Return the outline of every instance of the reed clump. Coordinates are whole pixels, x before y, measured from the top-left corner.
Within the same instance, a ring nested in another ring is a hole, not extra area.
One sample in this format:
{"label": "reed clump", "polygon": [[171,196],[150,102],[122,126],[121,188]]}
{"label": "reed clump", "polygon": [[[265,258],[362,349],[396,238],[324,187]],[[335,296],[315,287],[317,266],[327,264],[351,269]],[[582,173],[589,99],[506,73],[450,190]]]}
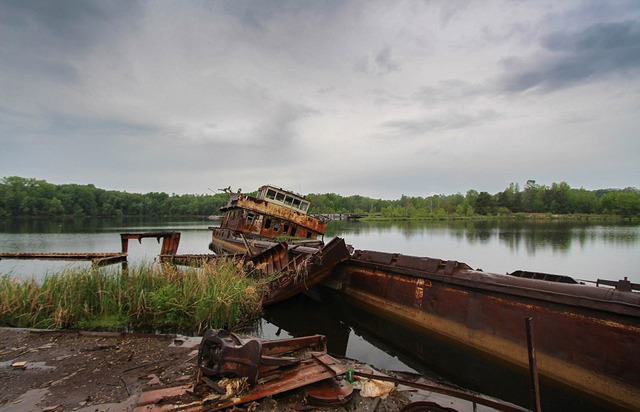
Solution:
{"label": "reed clump", "polygon": [[13,327],[119,330],[139,330],[198,334],[210,328],[225,328],[233,330],[258,317],[261,312],[261,294],[258,284],[246,274],[243,268],[230,261],[219,260],[207,263],[197,268],[180,268],[167,264],[143,263],[123,271],[100,268],[70,268],[57,273],[46,274],[42,283],[34,280],[18,281],[6,275],[0,277],[0,325]]}

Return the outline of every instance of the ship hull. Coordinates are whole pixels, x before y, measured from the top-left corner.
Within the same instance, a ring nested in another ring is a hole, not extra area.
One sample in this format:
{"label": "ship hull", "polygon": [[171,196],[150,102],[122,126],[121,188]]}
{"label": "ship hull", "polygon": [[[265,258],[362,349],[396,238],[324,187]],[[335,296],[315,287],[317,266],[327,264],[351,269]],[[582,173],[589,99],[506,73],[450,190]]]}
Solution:
{"label": "ship hull", "polygon": [[555,381],[597,398],[608,405],[623,409],[634,410],[640,397],[640,358],[637,351],[640,346],[640,298],[639,294],[581,285],[563,284],[474,271],[462,263],[368,251],[357,251],[351,259],[339,265],[325,282],[351,302],[369,311],[422,333],[434,333],[519,368],[528,368],[528,358],[525,319],[532,318],[538,371],[543,378]]}

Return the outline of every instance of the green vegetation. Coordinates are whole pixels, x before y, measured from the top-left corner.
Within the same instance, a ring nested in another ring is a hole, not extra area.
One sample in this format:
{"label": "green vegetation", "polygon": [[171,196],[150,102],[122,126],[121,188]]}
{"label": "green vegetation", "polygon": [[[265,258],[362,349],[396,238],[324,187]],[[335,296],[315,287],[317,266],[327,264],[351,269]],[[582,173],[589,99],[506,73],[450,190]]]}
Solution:
{"label": "green vegetation", "polygon": [[34,280],[20,282],[5,275],[0,278],[0,325],[12,327],[118,330],[128,329],[191,333],[199,333],[210,328],[226,328],[232,330],[259,316],[261,311],[261,300],[257,284],[231,261],[216,261],[199,268],[188,268],[183,270],[171,265],[142,264],[123,272],[114,270],[72,268],[57,274],[48,274],[41,283]]}
{"label": "green vegetation", "polygon": [[[511,183],[504,191],[494,194],[469,190],[466,194],[438,195],[423,197],[410,197],[403,195],[399,200],[384,200],[355,195],[346,197],[331,193],[325,194],[311,194],[306,197],[312,202],[310,213],[354,213],[372,215],[387,219],[425,218],[438,219],[530,213],[562,215],[566,214],[636,216],[640,215],[640,192],[637,188],[588,190],[571,188],[566,182],[554,183],[550,186],[537,184],[535,180],[528,180],[522,191],[518,184]],[[169,195],[165,193],[137,194],[99,189],[92,185],[54,185],[42,180],[14,177],[0,178],[0,217],[38,216],[205,216],[218,213],[220,208],[228,201],[228,195],[223,193],[211,195]]]}
{"label": "green vegetation", "polygon": [[35,216],[74,216],[78,217],[113,216],[205,216],[217,213],[220,207],[228,202],[228,195],[223,193],[208,195],[169,195],[165,193],[156,193],[138,194],[100,189],[92,185],[78,185],[74,184],[56,185],[40,180],[13,176],[2,178],[0,182],[0,217]]}
{"label": "green vegetation", "polygon": [[385,219],[401,219],[416,218],[439,219],[462,218],[494,215],[514,215],[518,217],[528,214],[563,215],[573,214],[584,215],[615,215],[625,217],[635,217],[640,215],[640,192],[637,188],[615,189],[605,189],[590,191],[582,188],[573,190],[566,182],[554,183],[550,186],[539,185],[533,180],[528,180],[523,191],[519,189],[519,185],[512,183],[503,191],[492,195],[486,192],[469,191],[464,195],[460,193],[452,195],[436,195],[425,197],[409,197],[404,195],[398,200],[384,200],[355,196],[344,197],[334,194],[311,194],[306,197],[312,202],[311,213],[351,213],[364,214]]}

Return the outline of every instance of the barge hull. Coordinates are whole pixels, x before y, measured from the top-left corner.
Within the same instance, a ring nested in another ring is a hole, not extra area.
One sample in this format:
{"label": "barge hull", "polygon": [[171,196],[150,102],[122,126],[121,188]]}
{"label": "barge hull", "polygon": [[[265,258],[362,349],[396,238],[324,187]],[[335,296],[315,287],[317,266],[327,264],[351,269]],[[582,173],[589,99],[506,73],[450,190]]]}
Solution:
{"label": "barge hull", "polygon": [[325,284],[341,293],[350,301],[370,311],[423,333],[435,333],[468,347],[521,368],[528,368],[525,319],[531,317],[535,325],[538,370],[542,377],[566,385],[618,408],[634,410],[640,397],[640,358],[637,351],[640,346],[640,298],[638,294],[580,285],[570,285],[474,271],[463,263],[369,251],[357,251],[351,259],[338,266]]}

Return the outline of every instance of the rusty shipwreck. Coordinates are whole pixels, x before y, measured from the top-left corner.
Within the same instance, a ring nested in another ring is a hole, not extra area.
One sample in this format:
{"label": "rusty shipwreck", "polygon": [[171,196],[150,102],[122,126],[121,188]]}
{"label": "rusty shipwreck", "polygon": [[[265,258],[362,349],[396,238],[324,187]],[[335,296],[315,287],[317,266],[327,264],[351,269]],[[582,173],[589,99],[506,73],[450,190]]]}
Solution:
{"label": "rusty shipwreck", "polygon": [[228,203],[220,209],[224,213],[222,221],[219,227],[209,227],[212,231],[212,241],[209,247],[214,253],[252,253],[252,243],[256,249],[265,249],[269,244],[258,244],[261,240],[285,239],[289,244],[317,246],[322,244],[327,222],[308,215],[310,203],[305,197],[271,185],[266,185],[259,188],[256,197],[249,196],[240,192],[234,193],[227,189],[230,195]]}
{"label": "rusty shipwreck", "polygon": [[209,249],[219,256],[234,254],[242,257],[244,262],[252,265],[263,279],[268,279],[266,295],[263,300],[263,305],[267,305],[287,299],[321,282],[337,265],[350,257],[350,252],[342,238],[335,238],[325,244],[323,238],[327,222],[307,215],[310,202],[301,195],[270,185],[259,187],[256,197],[225,189],[230,196],[226,205],[220,209],[224,214],[220,227],[210,227],[212,238]]}
{"label": "rusty shipwreck", "polygon": [[[640,295],[637,291],[640,287],[627,281],[600,281],[594,286],[582,284],[567,276],[531,272],[520,270],[505,274],[483,272],[459,261],[363,250],[355,250],[332,269],[322,283],[338,295],[372,313],[425,334],[435,334],[489,357],[524,369],[529,368],[525,319],[534,319],[536,331],[537,368],[541,378],[570,388],[610,407],[625,410],[637,410],[640,388]],[[220,228],[212,228],[212,250],[254,254],[273,247],[275,237],[289,235],[288,251],[303,247],[307,252],[323,245],[319,237],[324,234],[327,224],[307,215],[308,205],[305,198],[271,186],[262,186],[255,199],[241,194],[231,196],[228,204],[222,209],[226,213]],[[295,246],[295,241],[308,242],[306,246]]]}

